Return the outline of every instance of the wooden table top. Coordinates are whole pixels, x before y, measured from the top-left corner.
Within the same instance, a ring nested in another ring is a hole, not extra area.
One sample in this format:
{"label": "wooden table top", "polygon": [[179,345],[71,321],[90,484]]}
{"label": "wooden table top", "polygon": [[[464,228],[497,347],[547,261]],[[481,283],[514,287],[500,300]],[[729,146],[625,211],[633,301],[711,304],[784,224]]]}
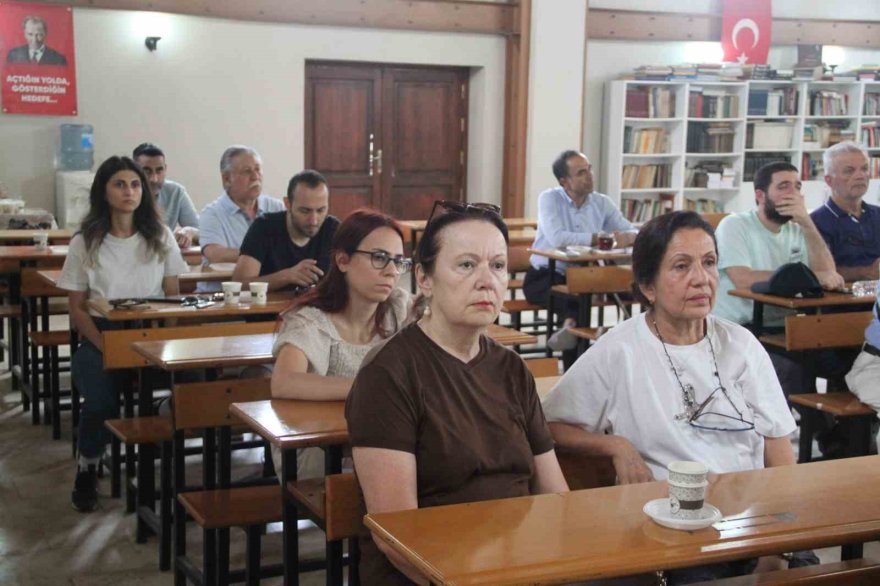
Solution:
{"label": "wooden table top", "polygon": [[51,245],[44,249],[39,250],[33,245],[21,245],[17,246],[0,246],[0,261],[5,260],[23,261],[44,259],[51,258],[65,258],[68,252],[68,245]]}
{"label": "wooden table top", "polygon": [[226,336],[172,340],[136,342],[131,344],[132,349],[146,359],[149,364],[167,371],[202,368],[212,368],[228,366],[260,365],[274,362],[272,350],[276,334],[253,334],[249,335]]}
{"label": "wooden table top", "polygon": [[764,304],[793,309],[818,308],[835,306],[862,305],[872,304],[876,301],[876,296],[868,296],[858,297],[851,294],[831,291],[826,291],[822,298],[791,298],[759,293],[755,293],[748,289],[734,289],[729,291],[730,295],[764,303]]}
{"label": "wooden table top", "polygon": [[530,245],[534,242],[537,233],[533,230],[510,230],[508,233],[509,246],[518,246],[520,247]]}
{"label": "wooden table top", "polygon": [[539,377],[535,379],[537,393],[542,401],[563,376],[557,376]]}
{"label": "wooden table top", "polygon": [[50,242],[57,241],[69,241],[72,237],[75,231],[68,229],[61,229],[39,230],[24,229],[12,230],[7,229],[5,230],[0,230],[0,242],[32,241],[33,237],[41,233],[46,233]]}
{"label": "wooden table top", "polygon": [[256,315],[276,315],[289,306],[292,296],[288,293],[277,292],[269,294],[267,305],[226,305],[220,300],[215,305],[202,309],[197,309],[193,307],[183,307],[177,304],[150,303],[133,307],[128,309],[113,309],[108,300],[104,299],[97,299],[89,300],[88,306],[102,317],[112,321],[154,320],[181,317],[195,317],[206,320],[222,317]]}
{"label": "wooden table top", "polygon": [[[537,219],[518,217],[516,218],[503,218],[509,230],[520,230],[526,228],[537,228]],[[397,222],[401,225],[416,231],[423,231],[426,226],[427,220],[404,220]]]}
{"label": "wooden table top", "polygon": [[627,249],[627,252],[602,252],[590,250],[575,256],[567,254],[563,251],[556,249],[549,250],[529,248],[527,252],[559,261],[571,263],[586,263],[604,261],[627,261],[632,259],[631,249]]}
{"label": "wooden table top", "polygon": [[284,449],[325,446],[344,444],[348,442],[347,422],[344,415],[345,401],[268,400],[233,404],[229,410],[271,444]]}
{"label": "wooden table top", "polygon": [[494,324],[490,324],[487,329],[486,334],[498,343],[506,346],[536,344],[537,342],[537,337],[533,335],[524,333],[514,329]]}
{"label": "wooden table top", "polygon": [[726,474],[711,479],[706,501],[719,508],[726,517],[712,527],[697,531],[678,531],[658,526],[641,511],[644,503],[667,495],[667,483],[659,482],[578,491],[559,495],[545,495],[369,515],[365,518],[366,526],[438,584],[545,584],[613,577],[877,539],[880,535],[880,456],[870,456]]}
{"label": "wooden table top", "polygon": [[[231,279],[232,271],[225,269],[217,269],[210,265],[206,267],[199,265],[190,265],[187,272],[178,276],[181,283],[190,282],[198,282],[223,281]],[[47,269],[37,271],[38,276],[51,285],[56,287],[62,273],[62,269]]]}

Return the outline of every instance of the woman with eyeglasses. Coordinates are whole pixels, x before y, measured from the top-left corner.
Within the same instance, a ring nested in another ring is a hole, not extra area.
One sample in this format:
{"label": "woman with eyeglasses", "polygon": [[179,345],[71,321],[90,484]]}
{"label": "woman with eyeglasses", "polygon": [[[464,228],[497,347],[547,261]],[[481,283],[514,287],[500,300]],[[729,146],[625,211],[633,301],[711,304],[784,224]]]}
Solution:
{"label": "woman with eyeglasses", "polygon": [[112,323],[99,317],[89,310],[88,300],[95,298],[159,297],[179,294],[178,275],[187,270],[171,230],[162,223],[142,170],[130,158],[114,156],[104,161],[98,169],[90,193],[90,209],[70,243],[58,287],[69,291],[70,318],[82,341],[71,360],[71,376],[82,398],[78,434],[78,470],[72,495],[72,507],[81,512],[90,512],[98,506],[96,468],[110,438],[103,421],[119,416],[118,391],[112,374],[103,369],[103,349],[102,330],[115,329]]}
{"label": "woman with eyeglasses", "polygon": [[[507,229],[498,212],[484,206],[441,202],[447,213],[429,220],[417,251],[416,278],[424,300],[421,317],[395,335],[366,360],[356,378],[345,407],[357,475],[369,513],[375,513],[568,490],[557,461],[532,377],[520,357],[483,334],[498,316],[507,286]],[[427,584],[428,580],[380,539],[373,540],[365,528],[360,536],[362,585]]]}
{"label": "woman with eyeglasses", "polygon": [[[701,461],[714,474],[796,463],[789,437],[796,427],[767,352],[749,331],[734,323],[711,315],[719,279],[717,248],[713,228],[694,212],[673,212],[655,218],[642,227],[635,241],[632,260],[634,294],[647,311],[614,327],[578,359],[542,403],[558,449],[586,455],[611,457],[620,484],[666,479],[668,463],[680,460]],[[693,569],[671,574],[669,583],[686,583],[695,577],[706,579],[749,572],[754,564],[714,566],[705,573],[694,573]]]}
{"label": "woman with eyeglasses", "polygon": [[[331,247],[329,272],[316,287],[298,297],[283,315],[273,350],[276,360],[271,383],[272,397],[279,398],[322,401],[346,399],[354,377],[367,353],[377,344],[397,332],[404,323],[411,305],[409,293],[397,287],[400,276],[410,270],[412,261],[403,256],[403,237],[400,227],[390,216],[371,210],[356,210],[338,226]],[[299,477],[323,476],[323,452],[318,448],[300,451],[298,466]],[[276,465],[280,464],[279,453],[274,454]]]}

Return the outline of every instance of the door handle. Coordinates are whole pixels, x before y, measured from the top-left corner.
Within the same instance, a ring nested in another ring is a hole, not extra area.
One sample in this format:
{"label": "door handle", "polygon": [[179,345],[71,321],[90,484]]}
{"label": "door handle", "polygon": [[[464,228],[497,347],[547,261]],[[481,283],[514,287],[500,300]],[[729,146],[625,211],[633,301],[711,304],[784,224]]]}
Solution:
{"label": "door handle", "polygon": [[376,173],[381,175],[382,171],[382,149],[374,150],[374,135],[372,132],[369,136],[368,156],[369,176],[373,176],[374,172],[374,162],[376,165]]}
{"label": "door handle", "polygon": [[378,149],[375,156],[371,159],[376,162],[377,168],[377,172],[380,176],[382,173],[382,157],[383,153],[382,149]]}

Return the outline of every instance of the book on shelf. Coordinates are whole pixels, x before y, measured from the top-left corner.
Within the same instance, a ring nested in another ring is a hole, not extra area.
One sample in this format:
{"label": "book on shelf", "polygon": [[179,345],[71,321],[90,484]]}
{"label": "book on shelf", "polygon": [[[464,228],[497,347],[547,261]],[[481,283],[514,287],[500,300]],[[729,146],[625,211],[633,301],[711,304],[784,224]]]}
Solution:
{"label": "book on shelf", "polygon": [[789,122],[758,120],[747,124],[746,145],[747,149],[774,150],[791,148],[794,131],[794,122]]}
{"label": "book on shelf", "polygon": [[719,213],[723,211],[722,208],[717,201],[711,199],[701,198],[695,199],[685,198],[685,210],[700,213]]}
{"label": "book on shelf", "polygon": [[646,86],[637,86],[626,89],[626,116],[642,118],[670,118],[675,116],[675,94],[673,88],[657,86],[650,87]]}
{"label": "book on shelf", "polygon": [[674,206],[674,194],[670,193],[660,193],[657,198],[634,199],[630,198],[625,198],[621,200],[620,208],[622,213],[630,222],[637,223],[642,223],[650,220],[658,216],[672,211]]}
{"label": "book on shelf", "polygon": [[647,165],[629,164],[623,166],[621,181],[621,189],[639,189],[666,188],[670,186],[671,172],[671,168],[669,164],[657,165]]}
{"label": "book on shelf", "polygon": [[812,123],[804,123],[802,148],[806,150],[824,149],[837,143],[849,140],[855,140],[856,133],[850,126],[851,121],[847,120],[828,120]]}
{"label": "book on shelf", "polygon": [[696,122],[688,125],[687,138],[687,152],[692,153],[728,153],[734,150],[735,129],[732,122]]}
{"label": "book on shelf", "polygon": [[786,88],[766,89],[753,89],[749,92],[748,115],[753,116],[797,116],[799,92],[797,88],[793,87]]}
{"label": "book on shelf", "polygon": [[814,156],[809,153],[803,153],[801,164],[801,180],[807,180],[820,179],[824,177],[824,166],[821,153],[818,153]]}
{"label": "book on shelf", "polygon": [[736,186],[736,171],[728,161],[716,160],[702,160],[696,163],[690,162],[686,163],[684,186],[688,188],[710,188],[714,189],[725,188],[731,188]]}
{"label": "book on shelf", "polygon": [[824,69],[822,65],[799,67],[795,66],[793,69],[793,75],[792,79],[797,80],[818,80],[822,79]]}
{"label": "book on shelf", "polygon": [[865,92],[865,102],[863,110],[863,115],[868,116],[880,116],[880,93],[874,92]]}
{"label": "book on shelf", "polygon": [[848,113],[848,95],[835,90],[817,90],[810,93],[810,115],[817,116],[846,116]]}
{"label": "book on shelf", "polygon": [[770,163],[782,161],[787,162],[791,162],[790,157],[783,153],[747,153],[744,163],[743,181],[753,181],[755,173],[762,167]]}
{"label": "book on shelf", "polygon": [[668,138],[668,134],[665,128],[661,127],[646,127],[642,128],[627,126],[624,129],[624,153],[629,154],[660,154],[668,152],[669,148]]}
{"label": "book on shelf", "polygon": [[869,160],[870,167],[869,170],[869,174],[870,178],[875,179],[880,178],[880,155],[872,155]]}
{"label": "book on shelf", "polygon": [[720,88],[704,88],[697,86],[691,86],[689,97],[689,117],[696,118],[735,118],[739,116],[738,112],[739,96],[735,94],[731,94]]}
{"label": "book on shelf", "polygon": [[869,148],[877,148],[880,144],[880,121],[863,124],[861,134],[861,142]]}

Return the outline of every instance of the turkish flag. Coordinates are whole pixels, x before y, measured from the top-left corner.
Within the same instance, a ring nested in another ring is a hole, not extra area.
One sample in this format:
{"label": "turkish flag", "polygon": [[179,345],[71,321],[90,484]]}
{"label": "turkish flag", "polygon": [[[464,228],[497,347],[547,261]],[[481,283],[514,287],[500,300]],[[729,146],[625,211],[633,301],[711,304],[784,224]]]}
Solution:
{"label": "turkish flag", "polygon": [[725,62],[738,62],[742,64],[766,64],[771,41],[772,8],[770,0],[724,0],[723,9],[721,40]]}

